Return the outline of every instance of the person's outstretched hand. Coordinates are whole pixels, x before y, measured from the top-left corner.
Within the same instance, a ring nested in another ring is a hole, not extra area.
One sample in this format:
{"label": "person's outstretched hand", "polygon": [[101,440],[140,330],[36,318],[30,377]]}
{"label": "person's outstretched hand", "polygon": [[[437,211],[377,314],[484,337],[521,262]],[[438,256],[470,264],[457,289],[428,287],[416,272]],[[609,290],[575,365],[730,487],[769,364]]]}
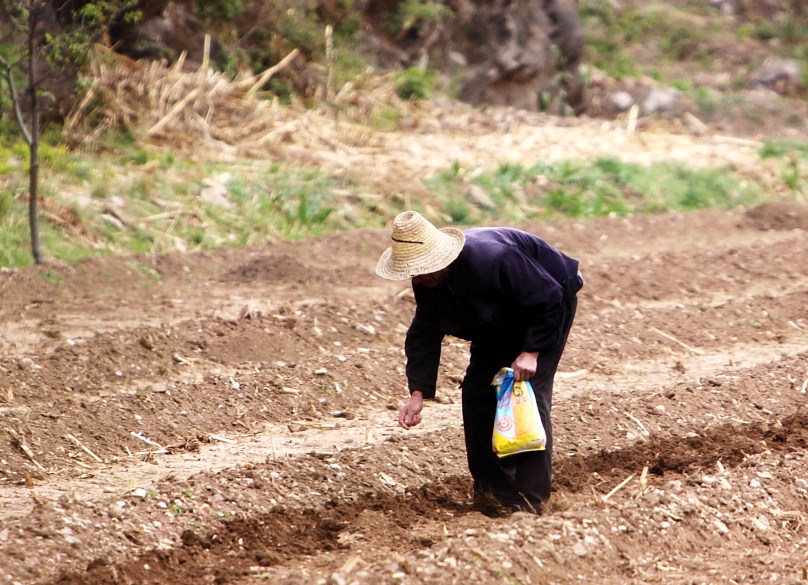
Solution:
{"label": "person's outstretched hand", "polygon": [[419,391],[413,391],[405,404],[400,407],[399,414],[398,424],[404,429],[408,429],[420,423],[422,419],[421,414],[423,406],[423,394]]}
{"label": "person's outstretched hand", "polygon": [[511,367],[513,369],[515,381],[526,381],[533,377],[536,373],[537,368],[538,352],[522,352],[514,361]]}

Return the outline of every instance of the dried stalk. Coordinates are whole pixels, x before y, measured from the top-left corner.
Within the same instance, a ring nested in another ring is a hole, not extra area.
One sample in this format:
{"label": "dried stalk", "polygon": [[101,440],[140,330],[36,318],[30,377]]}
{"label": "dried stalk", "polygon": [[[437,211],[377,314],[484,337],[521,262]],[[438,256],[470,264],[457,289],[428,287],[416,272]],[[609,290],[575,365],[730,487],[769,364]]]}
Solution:
{"label": "dried stalk", "polygon": [[247,95],[255,93],[277,73],[287,67],[300,53],[299,49],[295,48],[279,62],[266,70],[258,79],[247,91]]}
{"label": "dried stalk", "polygon": [[99,463],[103,463],[103,460],[81,442],[81,441],[71,434],[64,435],[67,440],[80,448],[86,453],[92,457],[95,461]]}
{"label": "dried stalk", "polygon": [[651,327],[650,330],[673,342],[690,351],[698,355],[704,355],[704,352],[701,350],[688,345],[671,335],[660,330],[654,327]]}
{"label": "dried stalk", "polygon": [[632,473],[631,475],[624,480],[614,488],[607,494],[601,498],[603,502],[606,502],[610,497],[616,493],[621,489],[630,481],[631,481],[636,474]]}

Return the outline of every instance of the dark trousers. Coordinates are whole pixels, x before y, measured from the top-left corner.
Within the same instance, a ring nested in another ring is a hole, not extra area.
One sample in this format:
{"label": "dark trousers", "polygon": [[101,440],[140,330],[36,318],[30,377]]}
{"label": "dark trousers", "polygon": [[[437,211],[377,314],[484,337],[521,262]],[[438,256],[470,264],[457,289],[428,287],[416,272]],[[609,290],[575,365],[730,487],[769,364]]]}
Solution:
{"label": "dark trousers", "polygon": [[500,458],[493,452],[492,438],[496,406],[496,393],[491,381],[502,367],[509,367],[520,352],[521,338],[516,330],[508,339],[472,344],[470,362],[462,384],[462,406],[468,465],[473,478],[475,496],[490,495],[505,507],[538,512],[541,506],[550,496],[551,489],[553,440],[551,418],[553,382],[575,315],[578,300],[574,297],[566,303],[561,344],[557,350],[539,355],[536,374],[530,379],[538,404],[541,420],[547,436],[546,450],[520,453]]}

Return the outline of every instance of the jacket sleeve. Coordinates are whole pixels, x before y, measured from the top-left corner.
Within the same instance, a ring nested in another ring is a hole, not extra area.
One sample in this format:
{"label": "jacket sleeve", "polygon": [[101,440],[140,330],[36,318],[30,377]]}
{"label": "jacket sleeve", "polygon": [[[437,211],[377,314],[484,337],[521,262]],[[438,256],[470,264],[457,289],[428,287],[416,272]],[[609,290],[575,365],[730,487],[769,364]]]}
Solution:
{"label": "jacket sleeve", "polygon": [[521,350],[540,353],[555,350],[560,343],[563,335],[564,307],[564,293],[562,285],[545,270],[539,262],[519,249],[512,248],[500,258],[497,287],[516,307],[520,315],[525,316],[527,327]]}
{"label": "jacket sleeve", "polygon": [[419,302],[414,317],[405,337],[405,352],[407,359],[406,371],[409,391],[421,390],[425,398],[435,398],[437,376],[441,353],[441,346],[444,335],[437,327],[437,316],[430,302]]}

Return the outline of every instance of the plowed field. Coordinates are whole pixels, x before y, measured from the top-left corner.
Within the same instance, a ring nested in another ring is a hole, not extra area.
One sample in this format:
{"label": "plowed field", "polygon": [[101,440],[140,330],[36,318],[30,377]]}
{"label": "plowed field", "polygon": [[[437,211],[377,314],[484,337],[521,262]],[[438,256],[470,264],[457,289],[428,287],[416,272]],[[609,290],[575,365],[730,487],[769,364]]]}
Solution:
{"label": "plowed field", "polygon": [[557,377],[554,406],[555,446],[554,495],[543,515],[486,516],[473,508],[465,459],[458,384],[466,365],[466,342],[446,339],[437,400],[426,404],[423,424],[408,432],[396,426],[397,409],[405,397],[403,337],[414,307],[408,284],[383,281],[372,270],[390,235],[386,230],[357,230],[299,243],[279,243],[260,248],[153,256],[102,258],[78,264],[2,271],[0,283],[0,583],[46,584],[449,583],[808,583],[808,207],[772,203],[756,208],[639,218],[520,223],[580,260],[586,284],[579,298],[578,316]]}

